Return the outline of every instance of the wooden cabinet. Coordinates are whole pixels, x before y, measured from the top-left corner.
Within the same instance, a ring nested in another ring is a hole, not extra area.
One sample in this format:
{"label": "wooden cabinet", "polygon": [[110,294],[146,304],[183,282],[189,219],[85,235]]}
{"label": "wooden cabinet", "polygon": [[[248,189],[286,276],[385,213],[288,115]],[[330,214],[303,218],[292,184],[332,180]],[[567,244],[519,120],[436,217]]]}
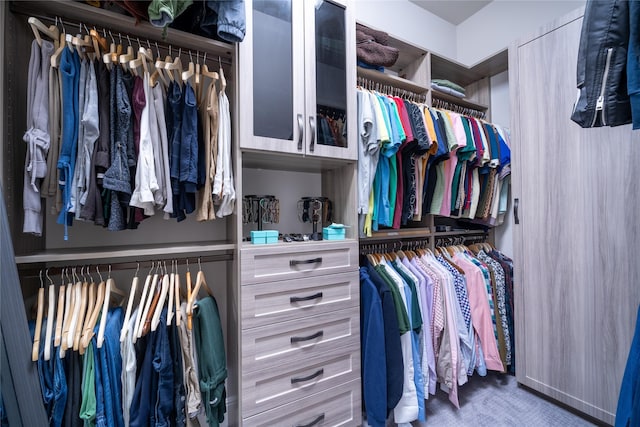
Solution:
{"label": "wooden cabinet", "polygon": [[640,134],[632,131],[630,126],[583,129],[569,119],[576,94],[575,74],[582,21],[582,9],[542,29],[536,34],[513,45],[509,52],[509,82],[512,99],[512,150],[514,197],[518,199],[515,230],[516,373],[519,382],[606,423],[613,424],[621,381],[632,337],[636,311],[640,300],[640,266],[637,261],[640,243],[637,237],[637,214],[640,204],[636,185],[637,161],[640,157]]}
{"label": "wooden cabinet", "polygon": [[[350,239],[340,242],[309,242],[297,244],[279,244],[256,247],[246,243],[240,251],[242,325],[240,342],[241,354],[241,414],[245,425],[279,425],[282,415],[295,413],[300,425],[305,425],[319,418],[323,425],[358,425],[360,421],[360,350],[359,284],[357,257],[357,241]],[[339,412],[329,403],[340,395]],[[297,265],[299,260],[314,260],[304,264]]]}
{"label": "wooden cabinet", "polygon": [[241,66],[239,91],[242,108],[240,112],[240,145],[242,149],[268,151],[318,157],[355,160],[357,156],[356,133],[344,125],[355,113],[355,55],[349,54],[353,51],[355,28],[352,7],[346,2],[327,1],[313,2],[308,1],[256,0],[247,2],[247,32],[245,42],[240,46],[239,59]]}

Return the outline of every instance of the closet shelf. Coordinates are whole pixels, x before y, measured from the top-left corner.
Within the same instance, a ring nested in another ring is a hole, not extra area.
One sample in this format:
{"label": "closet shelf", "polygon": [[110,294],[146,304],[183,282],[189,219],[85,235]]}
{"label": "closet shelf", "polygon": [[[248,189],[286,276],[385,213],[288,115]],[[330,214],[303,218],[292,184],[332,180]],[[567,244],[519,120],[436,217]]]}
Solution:
{"label": "closet shelf", "polygon": [[69,249],[51,249],[34,254],[14,257],[17,265],[40,263],[76,262],[93,261],[106,262],[125,259],[143,260],[143,258],[150,259],[160,258],[165,259],[179,257],[194,257],[231,252],[235,250],[236,245],[225,241],[220,242],[198,243],[189,243],[170,245],[136,245]]}
{"label": "closet shelf", "polygon": [[[89,28],[95,26],[99,29],[111,30],[112,34],[117,37],[119,33],[139,37],[141,42],[148,40],[164,44],[170,44],[177,48],[181,47],[185,54],[187,50],[206,53],[224,58],[226,63],[230,62],[235,49],[234,45],[170,28],[166,28],[166,37],[162,38],[163,29],[155,27],[148,22],[141,21],[137,25],[133,17],[90,6],[76,1],[62,0],[48,0],[44,1],[15,1],[10,4],[13,12],[30,15],[40,18],[49,18],[52,24],[55,16],[60,17],[64,20],[70,20],[83,23]],[[68,30],[76,31],[78,27]],[[135,42],[132,37],[131,42]]]}
{"label": "closet shelf", "polygon": [[366,69],[361,67],[357,67],[357,73],[358,77],[362,77],[382,84],[390,85],[396,88],[407,90],[416,93],[420,94],[428,92],[429,88],[418,84],[411,81],[394,75],[388,74],[373,70]]}
{"label": "closet shelf", "polygon": [[489,107],[483,104],[478,103],[464,98],[460,98],[450,94],[442,92],[432,87],[432,98],[434,98],[442,100],[447,101],[460,106],[482,111],[486,111]]}

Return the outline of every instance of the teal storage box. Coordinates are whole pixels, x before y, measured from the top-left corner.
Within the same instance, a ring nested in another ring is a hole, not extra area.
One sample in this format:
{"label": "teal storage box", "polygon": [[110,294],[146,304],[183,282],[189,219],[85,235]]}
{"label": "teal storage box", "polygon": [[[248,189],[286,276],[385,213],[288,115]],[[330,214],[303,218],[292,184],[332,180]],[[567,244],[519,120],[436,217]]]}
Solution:
{"label": "teal storage box", "polygon": [[251,231],[251,240],[252,244],[259,244],[278,243],[278,230],[262,230],[260,231]]}
{"label": "teal storage box", "polygon": [[252,244],[266,244],[266,232],[264,231],[251,231],[251,240]]}
{"label": "teal storage box", "polygon": [[266,233],[265,240],[266,238],[266,244],[270,244],[277,243],[278,241],[278,231],[276,230],[267,230],[263,231]]}
{"label": "teal storage box", "polygon": [[326,240],[344,240],[345,238],[346,233],[346,229],[344,228],[324,227],[323,230],[323,239]]}

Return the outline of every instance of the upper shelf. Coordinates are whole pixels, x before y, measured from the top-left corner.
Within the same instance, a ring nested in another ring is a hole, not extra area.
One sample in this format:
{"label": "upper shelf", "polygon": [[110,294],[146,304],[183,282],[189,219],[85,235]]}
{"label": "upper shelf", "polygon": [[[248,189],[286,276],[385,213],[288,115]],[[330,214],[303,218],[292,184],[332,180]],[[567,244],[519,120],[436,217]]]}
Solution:
{"label": "upper shelf", "polygon": [[236,244],[223,242],[215,242],[191,244],[159,245],[137,245],[113,247],[80,248],[72,249],[52,249],[30,255],[16,256],[15,261],[17,265],[24,264],[69,262],[74,263],[88,261],[115,261],[125,259],[134,259],[139,261],[145,258],[160,258],[165,259],[176,257],[209,255],[229,252],[235,250]]}
{"label": "upper shelf", "polygon": [[428,88],[403,78],[374,70],[358,67],[357,70],[357,75],[379,83],[390,85],[394,87],[410,91],[415,93],[422,94],[428,92]]}
{"label": "upper shelf", "polygon": [[116,34],[120,33],[138,37],[142,40],[151,40],[164,44],[168,44],[185,49],[206,53],[224,58],[226,63],[232,58],[235,48],[233,44],[226,43],[174,29],[167,28],[165,37],[163,37],[163,29],[155,27],[148,22],[142,21],[136,24],[135,18],[91,6],[77,1],[61,0],[49,0],[45,1],[15,1],[11,3],[11,11],[49,20],[53,23],[55,17],[83,23],[90,28],[94,26]]}
{"label": "upper shelf", "polygon": [[486,105],[469,100],[465,98],[461,98],[432,88],[432,97],[435,98],[447,101],[460,106],[482,111],[486,111],[489,107]]}
{"label": "upper shelf", "polygon": [[466,86],[479,80],[502,72],[508,70],[508,50],[505,49],[485,59],[470,67],[458,62],[432,53],[431,56],[431,79],[446,79],[456,83],[462,86]]}

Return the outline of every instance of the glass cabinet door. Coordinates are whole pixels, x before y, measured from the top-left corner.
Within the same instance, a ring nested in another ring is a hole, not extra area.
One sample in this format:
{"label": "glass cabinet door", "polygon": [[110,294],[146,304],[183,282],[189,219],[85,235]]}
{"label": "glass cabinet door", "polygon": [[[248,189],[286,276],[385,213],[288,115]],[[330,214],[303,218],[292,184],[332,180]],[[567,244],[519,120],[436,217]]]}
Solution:
{"label": "glass cabinet door", "polygon": [[246,78],[245,69],[251,73],[250,81],[241,82],[246,92],[242,97],[244,109],[250,109],[241,113],[242,126],[252,126],[252,138],[242,138],[241,143],[242,147],[288,152],[304,152],[304,93],[303,24],[302,2],[290,0],[252,0],[247,27],[249,33],[246,42],[251,43],[251,49],[247,49],[241,57],[241,77]]}
{"label": "glass cabinet door", "polygon": [[354,141],[350,140],[347,124],[347,118],[356,119],[350,115],[352,99],[355,93],[355,80],[350,80],[355,72],[355,65],[351,56],[355,57],[355,43],[351,38],[351,29],[348,24],[347,10],[344,6],[330,1],[316,0],[307,6],[313,6],[312,12],[307,12],[305,25],[311,28],[305,30],[311,43],[307,42],[307,90],[316,96],[307,96],[307,119],[310,133],[308,137],[307,154],[343,158],[355,158],[355,152],[351,147],[356,148]]}

